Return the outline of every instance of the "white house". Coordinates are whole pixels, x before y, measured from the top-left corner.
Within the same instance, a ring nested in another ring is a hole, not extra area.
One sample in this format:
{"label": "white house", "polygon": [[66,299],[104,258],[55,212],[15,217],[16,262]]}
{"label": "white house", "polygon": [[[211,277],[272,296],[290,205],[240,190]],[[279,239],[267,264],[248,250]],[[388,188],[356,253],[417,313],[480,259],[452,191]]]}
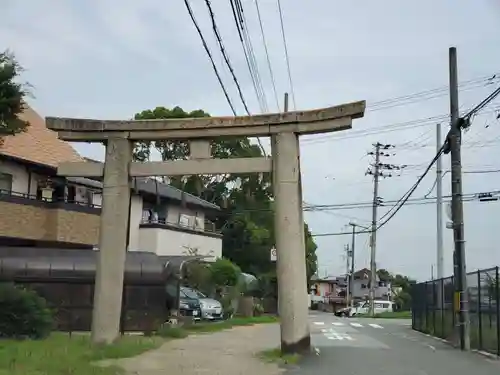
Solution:
{"label": "white house", "polygon": [[[66,178],[57,176],[57,166],[60,162],[91,160],[82,158],[71,145],[58,139],[56,133],[46,129],[43,119],[28,106],[22,116],[31,123],[27,131],[18,135],[5,137],[0,144],[0,246],[21,246],[75,248],[94,248],[98,245],[99,231],[99,221],[102,199],[102,185],[100,181],[83,178]],[[220,207],[151,178],[138,178],[133,180],[129,226],[128,250],[133,251],[139,250],[153,252],[159,255],[189,255],[194,252],[214,259],[222,255],[222,235],[217,233],[213,221]]]}
{"label": "white house", "polygon": [[[356,299],[360,299],[364,300],[369,298],[370,282],[371,273],[369,269],[365,268],[354,273],[354,280],[352,288],[353,298]],[[381,280],[376,274],[375,298],[381,300],[392,300],[392,293],[391,286],[390,282]]]}

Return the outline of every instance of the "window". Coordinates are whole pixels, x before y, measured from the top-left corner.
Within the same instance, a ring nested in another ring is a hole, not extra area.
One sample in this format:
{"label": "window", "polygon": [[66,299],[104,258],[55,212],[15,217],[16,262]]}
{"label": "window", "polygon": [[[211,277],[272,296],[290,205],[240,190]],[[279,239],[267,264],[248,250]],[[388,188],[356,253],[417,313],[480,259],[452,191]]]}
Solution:
{"label": "window", "polygon": [[361,288],[364,289],[368,288],[367,287],[367,285],[365,284],[361,284]]}
{"label": "window", "polygon": [[13,176],[10,174],[4,173],[0,173],[0,193],[7,194],[5,193],[10,194],[12,191]]}

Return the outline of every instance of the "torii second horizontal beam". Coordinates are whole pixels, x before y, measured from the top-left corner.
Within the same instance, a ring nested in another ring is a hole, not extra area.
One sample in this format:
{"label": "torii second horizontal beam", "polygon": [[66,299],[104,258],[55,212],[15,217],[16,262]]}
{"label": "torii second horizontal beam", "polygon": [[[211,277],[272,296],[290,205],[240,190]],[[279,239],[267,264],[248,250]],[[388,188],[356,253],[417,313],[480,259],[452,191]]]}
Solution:
{"label": "torii second horizontal beam", "polygon": [[[204,159],[182,160],[160,162],[133,162],[130,166],[130,177],[165,176],[192,175],[204,174],[257,173],[272,172],[272,158],[260,157],[255,158],[214,159]],[[81,177],[94,178],[103,176],[104,168],[104,163],[84,162],[65,162],[58,165],[58,175],[68,177]]]}

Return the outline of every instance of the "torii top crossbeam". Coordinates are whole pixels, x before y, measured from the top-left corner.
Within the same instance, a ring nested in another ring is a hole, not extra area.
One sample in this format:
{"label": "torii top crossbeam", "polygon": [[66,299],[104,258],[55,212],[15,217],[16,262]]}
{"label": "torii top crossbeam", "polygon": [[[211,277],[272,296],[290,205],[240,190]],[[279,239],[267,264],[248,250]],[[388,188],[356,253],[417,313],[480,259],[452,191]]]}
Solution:
{"label": "torii top crossbeam", "polygon": [[132,140],[144,140],[200,138],[208,138],[222,136],[268,136],[283,132],[293,132],[303,134],[313,134],[343,130],[351,128],[352,119],[363,117],[366,105],[365,100],[314,110],[247,116],[168,119],[144,120],[105,120],[46,117],[46,127],[58,132],[61,139],[69,141],[99,141],[118,136]]}

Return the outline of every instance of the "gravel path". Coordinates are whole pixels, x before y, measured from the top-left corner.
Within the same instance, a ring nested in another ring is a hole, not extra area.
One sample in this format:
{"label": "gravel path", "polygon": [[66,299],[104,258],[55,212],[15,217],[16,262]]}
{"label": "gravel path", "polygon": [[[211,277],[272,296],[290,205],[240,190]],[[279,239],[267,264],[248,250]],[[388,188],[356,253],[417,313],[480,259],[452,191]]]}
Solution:
{"label": "gravel path", "polygon": [[128,375],[162,375],[166,374],[187,375],[201,374],[220,375],[276,375],[285,372],[276,364],[263,362],[254,355],[260,351],[277,347],[279,343],[279,324],[263,324],[244,327],[237,327],[229,330],[208,334],[193,335],[183,339],[169,341],[157,349],[143,354],[137,357],[112,361],[106,361],[106,364],[117,365],[125,369]]}

